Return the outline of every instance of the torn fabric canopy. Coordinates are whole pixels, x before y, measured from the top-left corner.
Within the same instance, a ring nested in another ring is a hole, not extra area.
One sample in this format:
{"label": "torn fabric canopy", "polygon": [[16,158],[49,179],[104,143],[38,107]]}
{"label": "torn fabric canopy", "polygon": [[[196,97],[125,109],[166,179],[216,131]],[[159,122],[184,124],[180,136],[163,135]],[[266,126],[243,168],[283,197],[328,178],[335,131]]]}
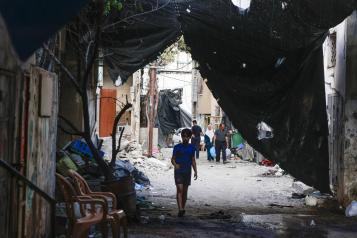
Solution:
{"label": "torn fabric canopy", "polygon": [[[222,108],[249,143],[269,159],[273,160],[298,179],[324,192],[329,190],[328,154],[327,141],[327,120],[325,104],[323,66],[321,46],[325,38],[328,29],[336,25],[349,15],[356,7],[356,0],[252,0],[249,8],[244,10],[232,4],[231,0],[141,0],[125,2],[123,12],[118,16],[120,24],[108,28],[107,37],[108,63],[111,67],[111,74],[114,81],[119,76],[124,80],[129,75],[152,60],[181,34],[190,48],[193,58],[200,63],[200,73],[208,80],[208,85]],[[274,137],[258,140],[257,124],[263,121],[274,130]]]}
{"label": "torn fabric canopy", "polygon": [[90,1],[88,0],[76,0],[48,1],[34,0],[30,1],[14,0],[9,1],[5,0],[0,1],[0,12],[6,23],[14,47],[20,59],[25,60],[32,55],[34,51],[41,47],[42,43],[48,39],[76,15],[84,5]]}

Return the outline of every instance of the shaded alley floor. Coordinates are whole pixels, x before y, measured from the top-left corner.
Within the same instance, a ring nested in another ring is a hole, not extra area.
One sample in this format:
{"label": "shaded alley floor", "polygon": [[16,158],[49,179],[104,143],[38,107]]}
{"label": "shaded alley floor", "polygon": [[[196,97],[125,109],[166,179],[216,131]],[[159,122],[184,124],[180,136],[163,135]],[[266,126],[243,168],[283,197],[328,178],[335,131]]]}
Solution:
{"label": "shaded alley floor", "polygon": [[[209,163],[203,154],[198,162],[198,174],[200,178],[196,181],[192,180],[192,185],[189,189],[189,193],[186,216],[178,219],[175,195],[175,187],[173,177],[173,169],[159,170],[149,170],[145,171],[152,183],[152,189],[137,193],[151,206],[141,209],[141,222],[130,226],[130,237],[146,238],[164,237],[279,237],[357,237],[357,219],[345,218],[343,211],[337,210],[333,211],[326,209],[311,208],[304,205],[304,199],[292,199],[291,194],[296,191],[292,188],[293,178],[287,175],[280,177],[266,177],[260,176],[269,169],[253,163],[238,161],[232,161],[227,165],[213,163]],[[164,158],[168,161],[171,150],[165,149]]]}

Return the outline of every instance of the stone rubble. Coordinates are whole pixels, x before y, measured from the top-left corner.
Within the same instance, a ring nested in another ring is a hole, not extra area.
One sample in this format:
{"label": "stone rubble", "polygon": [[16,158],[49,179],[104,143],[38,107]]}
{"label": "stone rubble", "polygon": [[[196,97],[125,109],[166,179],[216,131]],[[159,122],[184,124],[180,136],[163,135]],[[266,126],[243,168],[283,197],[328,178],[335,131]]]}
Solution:
{"label": "stone rubble", "polygon": [[[138,169],[149,170],[170,170],[171,166],[170,160],[164,158],[163,154],[160,151],[153,155],[157,157],[147,157],[143,155],[144,153],[142,146],[138,142],[134,140],[130,140],[122,139],[120,152],[118,154],[117,159],[124,160],[128,160],[132,164]],[[107,138],[104,138],[102,149],[105,153],[105,159],[110,162],[111,156],[112,151],[111,146],[111,137]]]}

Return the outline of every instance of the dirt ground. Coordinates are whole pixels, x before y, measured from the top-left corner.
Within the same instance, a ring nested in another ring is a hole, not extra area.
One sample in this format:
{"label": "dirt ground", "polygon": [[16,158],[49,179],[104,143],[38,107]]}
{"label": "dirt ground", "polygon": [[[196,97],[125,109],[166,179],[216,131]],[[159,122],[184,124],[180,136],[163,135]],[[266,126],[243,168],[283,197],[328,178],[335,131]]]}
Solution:
{"label": "dirt ground", "polygon": [[[192,180],[192,185],[189,189],[189,194],[186,211],[186,216],[178,219],[175,192],[175,187],[173,177],[173,169],[166,168],[159,170],[148,169],[144,171],[151,181],[152,188],[137,193],[147,206],[141,209],[140,223],[130,225],[129,233],[131,238],[182,237],[324,237],[357,237],[357,219],[344,217],[343,210],[332,210],[306,207],[303,199],[292,199],[291,194],[296,191],[292,188],[293,178],[287,175],[280,177],[266,177],[260,176],[269,169],[254,163],[233,160],[226,165],[207,162],[205,154],[201,152],[201,157],[198,161],[198,173],[199,179],[196,181]],[[163,149],[164,163],[168,164],[172,149]]]}

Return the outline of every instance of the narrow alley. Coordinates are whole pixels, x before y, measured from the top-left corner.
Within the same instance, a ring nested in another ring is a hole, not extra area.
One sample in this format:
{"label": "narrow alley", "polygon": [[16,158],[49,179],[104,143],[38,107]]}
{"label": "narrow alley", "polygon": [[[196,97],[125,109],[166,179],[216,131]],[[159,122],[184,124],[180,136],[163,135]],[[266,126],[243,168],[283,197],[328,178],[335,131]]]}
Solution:
{"label": "narrow alley", "polygon": [[353,238],[357,236],[357,0],[121,0],[7,1],[0,1],[0,238],[77,238],[246,237],[289,237]]}
{"label": "narrow alley", "polygon": [[323,207],[318,208],[305,206],[305,199],[292,198],[292,194],[298,192],[293,186],[293,177],[286,175],[277,177],[264,175],[269,171],[268,167],[260,166],[255,163],[238,160],[233,160],[225,165],[208,162],[204,156],[198,160],[199,179],[193,182],[189,190],[187,214],[184,218],[177,217],[176,192],[173,177],[173,170],[165,168],[147,173],[151,181],[151,188],[138,193],[139,196],[144,198],[148,206],[141,209],[140,225],[129,228],[134,237],[265,237],[355,237],[357,231],[356,222],[345,217],[343,212],[337,208],[327,204]]}

